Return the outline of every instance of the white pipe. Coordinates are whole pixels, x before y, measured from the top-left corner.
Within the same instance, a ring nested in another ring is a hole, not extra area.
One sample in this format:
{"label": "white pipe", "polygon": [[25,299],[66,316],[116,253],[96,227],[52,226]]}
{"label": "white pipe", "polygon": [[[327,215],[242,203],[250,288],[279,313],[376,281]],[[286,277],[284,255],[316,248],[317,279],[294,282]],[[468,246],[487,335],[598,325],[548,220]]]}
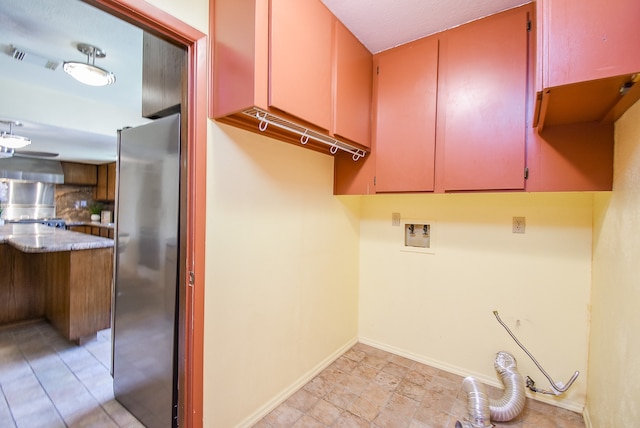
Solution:
{"label": "white pipe", "polygon": [[463,388],[467,395],[468,402],[467,407],[467,416],[463,422],[456,422],[456,428],[485,428],[492,427],[490,420],[501,422],[510,421],[519,415],[525,406],[525,382],[518,372],[515,358],[509,353],[502,351],[497,353],[494,366],[500,377],[505,389],[503,395],[498,399],[488,398],[482,384],[470,375],[463,380]]}

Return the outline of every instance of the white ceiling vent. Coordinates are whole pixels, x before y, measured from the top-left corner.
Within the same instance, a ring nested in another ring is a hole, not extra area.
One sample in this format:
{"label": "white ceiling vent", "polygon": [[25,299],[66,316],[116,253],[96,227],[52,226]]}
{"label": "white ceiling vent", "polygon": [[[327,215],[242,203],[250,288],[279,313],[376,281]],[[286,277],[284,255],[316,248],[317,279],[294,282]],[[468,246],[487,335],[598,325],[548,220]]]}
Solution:
{"label": "white ceiling vent", "polygon": [[59,66],[61,62],[60,60],[48,59],[43,56],[12,45],[12,57],[17,60],[46,68],[52,70],[56,70]]}

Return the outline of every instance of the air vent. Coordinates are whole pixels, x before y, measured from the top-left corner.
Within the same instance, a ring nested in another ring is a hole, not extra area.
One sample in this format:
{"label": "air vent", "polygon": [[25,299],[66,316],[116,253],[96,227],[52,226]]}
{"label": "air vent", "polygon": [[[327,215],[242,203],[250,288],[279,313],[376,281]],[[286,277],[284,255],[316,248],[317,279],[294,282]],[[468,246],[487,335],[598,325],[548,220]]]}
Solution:
{"label": "air vent", "polygon": [[62,61],[59,60],[49,59],[43,56],[12,45],[12,57],[17,60],[39,66],[49,69],[53,71],[57,69]]}

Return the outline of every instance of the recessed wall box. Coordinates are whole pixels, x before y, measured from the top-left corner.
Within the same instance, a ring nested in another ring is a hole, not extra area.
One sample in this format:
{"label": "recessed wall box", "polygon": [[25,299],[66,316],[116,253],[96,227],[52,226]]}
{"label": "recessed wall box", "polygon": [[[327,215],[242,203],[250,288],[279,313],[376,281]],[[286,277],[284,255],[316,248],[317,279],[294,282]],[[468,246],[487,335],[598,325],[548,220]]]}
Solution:
{"label": "recessed wall box", "polygon": [[435,222],[431,221],[406,219],[402,221],[402,244],[401,251],[416,252],[420,253],[435,254],[435,245],[434,234]]}

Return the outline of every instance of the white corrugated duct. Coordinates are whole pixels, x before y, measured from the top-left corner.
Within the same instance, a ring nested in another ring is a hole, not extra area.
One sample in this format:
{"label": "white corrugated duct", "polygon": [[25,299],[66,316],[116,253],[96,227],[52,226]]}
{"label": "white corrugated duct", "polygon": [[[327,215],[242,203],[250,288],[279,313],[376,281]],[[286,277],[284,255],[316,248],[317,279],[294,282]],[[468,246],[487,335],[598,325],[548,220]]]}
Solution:
{"label": "white corrugated duct", "polygon": [[456,428],[487,428],[492,427],[491,420],[502,422],[510,421],[519,415],[525,406],[525,387],[524,380],[518,372],[515,358],[509,353],[502,351],[497,353],[494,365],[505,388],[503,395],[498,399],[493,399],[488,397],[482,384],[476,379],[470,376],[463,379],[463,388],[467,394],[467,415],[463,422],[457,421]]}

